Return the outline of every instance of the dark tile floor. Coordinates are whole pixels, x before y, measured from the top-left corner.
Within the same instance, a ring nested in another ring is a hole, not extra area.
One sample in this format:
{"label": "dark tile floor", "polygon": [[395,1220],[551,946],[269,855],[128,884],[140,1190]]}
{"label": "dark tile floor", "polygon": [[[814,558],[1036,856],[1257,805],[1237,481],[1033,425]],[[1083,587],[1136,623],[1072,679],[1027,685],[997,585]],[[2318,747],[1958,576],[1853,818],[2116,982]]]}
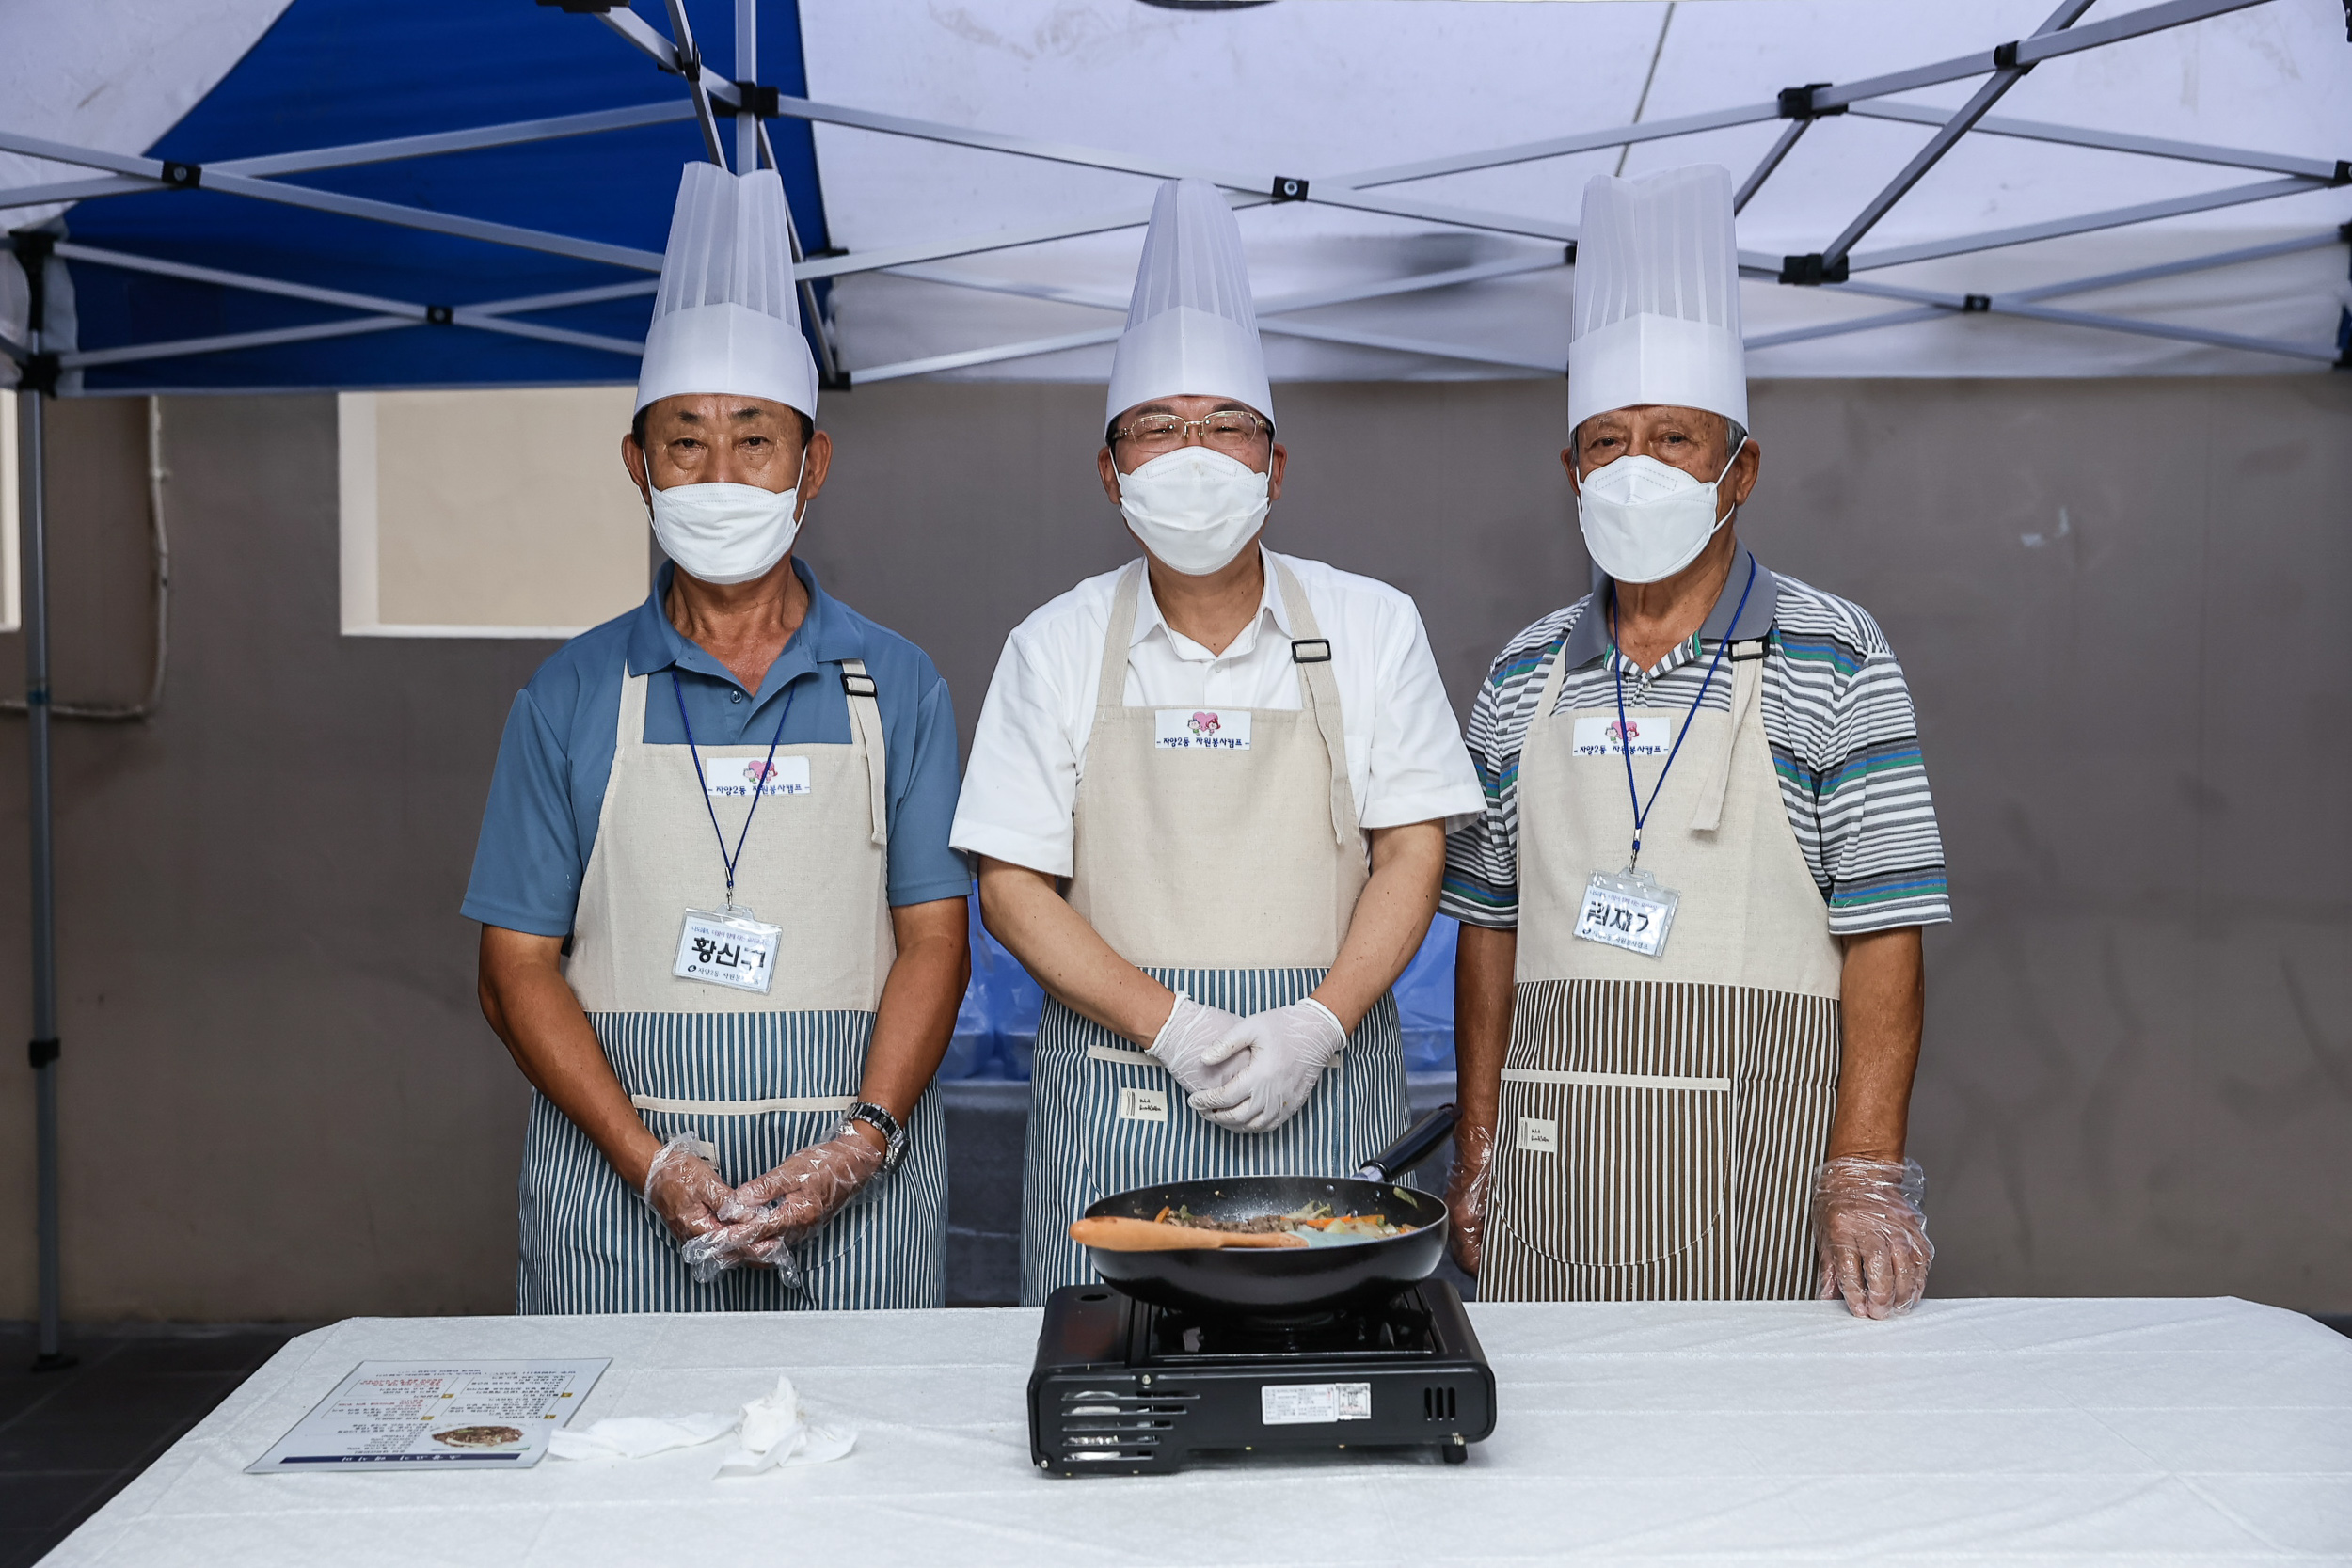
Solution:
{"label": "dark tile floor", "polygon": [[74,1329],[65,1346],[79,1363],[61,1371],[31,1372],[36,1340],[30,1324],[0,1323],[0,1568],[27,1568],[202,1418],[305,1325],[141,1325]]}

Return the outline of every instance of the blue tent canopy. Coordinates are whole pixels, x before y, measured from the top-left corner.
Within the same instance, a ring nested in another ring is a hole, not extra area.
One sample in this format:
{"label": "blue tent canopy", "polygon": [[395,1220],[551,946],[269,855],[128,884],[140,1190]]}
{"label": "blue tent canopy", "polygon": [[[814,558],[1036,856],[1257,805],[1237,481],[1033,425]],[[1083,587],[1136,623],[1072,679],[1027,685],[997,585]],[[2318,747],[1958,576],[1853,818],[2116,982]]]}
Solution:
{"label": "blue tent canopy", "polygon": [[[205,169],[231,161],[647,105],[683,119],[553,138],[276,176],[283,183],[591,241],[651,255],[657,267],[682,165],[707,156],[686,85],[591,17],[514,0],[424,0],[390,7],[366,0],[295,0],[229,74],[149,152],[151,157]],[[87,366],[83,390],[340,388],[633,381],[635,358],[617,351],[460,325],[464,308],[634,283],[642,292],[499,318],[635,344],[649,314],[651,271],[203,189],[199,186],[84,201],[66,215],[81,352],[353,322],[351,307],[109,265],[86,253],[108,250],[429,308],[452,318],[309,341]],[[826,247],[825,214],[808,122],[776,119],[768,129],[805,249]],[[799,15],[793,0],[759,0],[760,82],[793,96],[805,92]],[[722,68],[733,58],[733,0],[689,0],[686,8],[707,63]],[[719,121],[731,156],[732,119]]]}

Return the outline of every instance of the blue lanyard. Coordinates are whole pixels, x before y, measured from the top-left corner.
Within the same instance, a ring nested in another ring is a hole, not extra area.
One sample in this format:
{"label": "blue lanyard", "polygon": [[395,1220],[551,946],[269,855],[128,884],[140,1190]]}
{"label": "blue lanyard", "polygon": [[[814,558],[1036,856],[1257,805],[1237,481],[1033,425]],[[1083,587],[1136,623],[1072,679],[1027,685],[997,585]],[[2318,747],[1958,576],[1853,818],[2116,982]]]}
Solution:
{"label": "blue lanyard", "polygon": [[752,802],[733,854],[729,855],[707,789],[707,780],[691,726],[676,673],[673,667],[673,688],[697,776],[718,844],[725,872],[726,900],[729,909],[734,907],[733,894],[737,869],[741,859],[750,826],[772,772],[772,761],[797,691],[797,680],[787,687],[786,702],[769,748],[759,781],[754,784]]}
{"label": "blue lanyard", "polygon": [[1646,803],[1642,800],[1633,776],[1622,680],[1623,653],[1617,642],[1616,587],[1611,586],[1611,650],[1619,721],[1618,734],[1633,810],[1634,828],[1629,868],[1638,866],[1643,828],[1708,689],[1724,652],[1736,631],[1756,577],[1756,563],[1751,556],[1750,573],[1731,621],[1719,643],[1683,725],[1679,727],[1669,754]]}

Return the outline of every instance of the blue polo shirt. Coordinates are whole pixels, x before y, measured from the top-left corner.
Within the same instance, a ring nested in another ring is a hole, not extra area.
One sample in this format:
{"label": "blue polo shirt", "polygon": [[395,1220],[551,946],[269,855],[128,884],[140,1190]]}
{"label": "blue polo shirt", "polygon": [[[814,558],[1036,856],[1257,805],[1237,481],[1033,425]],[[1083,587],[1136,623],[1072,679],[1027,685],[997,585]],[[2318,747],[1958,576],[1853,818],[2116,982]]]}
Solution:
{"label": "blue polo shirt", "polygon": [[684,745],[688,737],[670,682],[674,674],[699,745],[767,744],[784,715],[783,744],[849,744],[853,734],[838,665],[861,657],[876,684],[886,761],[888,898],[893,907],[966,895],[971,884],[967,864],[947,843],[959,790],[957,734],[948,688],[924,651],[825,594],[808,565],[795,559],[794,569],[811,596],[807,615],[755,692],[746,690],[712,655],[674,628],[661,609],[673,568],[665,563],[648,599],[642,606],[567,642],[539,669],[514,702],[502,739],[462,913],[485,924],[546,936],[569,936],[613,763],[623,674],[656,674],[646,696],[644,743]]}

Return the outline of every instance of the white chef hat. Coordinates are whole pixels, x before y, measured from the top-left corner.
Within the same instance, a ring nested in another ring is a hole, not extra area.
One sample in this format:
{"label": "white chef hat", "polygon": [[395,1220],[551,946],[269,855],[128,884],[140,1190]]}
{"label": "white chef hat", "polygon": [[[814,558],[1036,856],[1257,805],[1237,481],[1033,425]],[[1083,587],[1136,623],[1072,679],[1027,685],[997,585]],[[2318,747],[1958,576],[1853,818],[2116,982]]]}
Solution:
{"label": "white chef hat", "polygon": [[1585,188],[1574,275],[1572,336],[1569,350],[1569,418],[1571,429],[1594,414],[1647,403],[1715,411],[1745,427],[1748,416],[1730,174],[1719,165],[1693,165],[1629,180],[1596,175]]}
{"label": "white chef hat", "polygon": [[738,176],[709,162],[685,166],[641,367],[635,407],[677,394],[736,394],[783,403],[815,418],[818,376],[801,327],[784,189],[777,171],[765,169]]}
{"label": "white chef hat", "polygon": [[1274,414],[1238,225],[1216,185],[1198,178],[1165,182],[1157,194],[1139,264],[1125,331],[1118,341],[1107,395],[1106,421],[1138,404],[1156,398],[1191,395],[1235,398],[1272,421]]}

